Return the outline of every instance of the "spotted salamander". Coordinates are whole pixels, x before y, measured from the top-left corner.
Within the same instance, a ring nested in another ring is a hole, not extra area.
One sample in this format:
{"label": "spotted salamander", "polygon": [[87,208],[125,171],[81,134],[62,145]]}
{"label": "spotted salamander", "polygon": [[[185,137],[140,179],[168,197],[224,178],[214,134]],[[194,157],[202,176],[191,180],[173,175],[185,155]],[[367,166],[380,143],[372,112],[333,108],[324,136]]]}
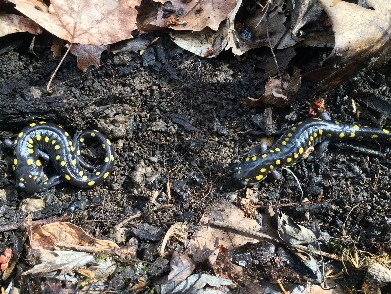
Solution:
{"label": "spotted salamander", "polygon": [[331,121],[327,114],[321,117],[314,117],[298,123],[285,132],[277,142],[268,151],[265,142],[257,147],[258,151],[247,158],[237,166],[234,169],[233,179],[243,185],[253,184],[264,179],[270,174],[275,178],[279,178],[280,176],[276,168],[286,165],[290,165],[295,162],[302,156],[307,153],[307,149],[316,145],[317,150],[320,154],[330,141],[359,140],[372,140],[391,141],[391,133],[385,129],[381,130],[353,125],[344,124],[337,121]]}
{"label": "spotted salamander", "polygon": [[[50,123],[42,122],[38,123],[32,123],[21,131],[13,143],[8,140],[8,146],[14,148],[14,158],[12,167],[15,172],[17,186],[29,193],[41,192],[49,188],[62,182],[68,182],[80,188],[88,188],[100,184],[109,174],[113,170],[114,156],[113,144],[102,134],[98,131],[87,131],[81,134],[75,136],[73,140],[70,138],[69,134],[60,127]],[[97,169],[85,162],[80,154],[80,147],[86,138],[92,138],[99,141],[105,152],[105,157],[104,162],[99,169]],[[48,179],[44,172],[44,166],[48,164],[50,158],[58,173]]]}

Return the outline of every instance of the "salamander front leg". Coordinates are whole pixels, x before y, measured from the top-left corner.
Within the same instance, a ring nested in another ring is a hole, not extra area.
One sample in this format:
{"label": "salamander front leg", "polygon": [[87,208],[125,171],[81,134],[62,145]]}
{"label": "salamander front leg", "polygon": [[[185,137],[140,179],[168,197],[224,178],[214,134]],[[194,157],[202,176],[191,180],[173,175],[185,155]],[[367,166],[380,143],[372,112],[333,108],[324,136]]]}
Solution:
{"label": "salamander front leg", "polygon": [[43,183],[41,187],[40,192],[46,191],[48,189],[65,181],[61,176],[53,176],[44,183]]}
{"label": "salamander front leg", "polygon": [[256,155],[265,153],[267,151],[267,147],[266,143],[262,142],[261,144],[252,148],[251,149],[250,156],[254,156]]}
{"label": "salamander front leg", "polygon": [[33,150],[37,153],[38,157],[42,159],[43,163],[43,165],[47,165],[50,159],[49,155],[46,153],[38,149]]}
{"label": "salamander front leg", "polygon": [[331,118],[327,112],[320,112],[318,115],[318,117],[324,120],[331,120]]}

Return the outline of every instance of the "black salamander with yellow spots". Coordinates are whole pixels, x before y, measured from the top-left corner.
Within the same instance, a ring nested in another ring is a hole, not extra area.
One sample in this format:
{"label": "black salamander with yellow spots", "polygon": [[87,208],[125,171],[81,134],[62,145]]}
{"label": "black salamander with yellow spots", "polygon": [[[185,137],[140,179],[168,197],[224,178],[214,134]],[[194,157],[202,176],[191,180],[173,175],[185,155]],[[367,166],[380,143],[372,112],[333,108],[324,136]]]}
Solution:
{"label": "black salamander with yellow spots", "polygon": [[[29,193],[32,193],[44,191],[53,186],[63,182],[68,182],[80,188],[89,188],[100,184],[109,174],[113,170],[114,156],[113,144],[104,135],[97,131],[88,131],[76,136],[73,141],[68,134],[60,127],[50,123],[40,122],[31,124],[20,132],[14,142],[9,141],[8,145],[15,148],[14,154],[13,169],[16,175],[16,180],[17,186]],[[81,143],[87,138],[91,138],[98,140],[105,152],[105,157],[104,162],[98,170],[84,161],[80,153],[80,149]],[[49,161],[51,159],[58,173],[50,178],[46,177],[43,168]]]}
{"label": "black salamander with yellow spots", "polygon": [[263,143],[257,147],[258,153],[247,158],[234,169],[233,177],[236,182],[240,182],[242,185],[253,184],[262,180],[270,173],[275,179],[281,177],[275,169],[283,166],[290,165],[295,162],[311,147],[316,146],[317,153],[321,153],[330,141],[361,140],[378,140],[391,142],[391,133],[385,129],[381,130],[362,127],[355,125],[349,125],[330,120],[327,114],[320,117],[314,117],[298,123],[285,132],[279,140],[268,150],[266,144]]}

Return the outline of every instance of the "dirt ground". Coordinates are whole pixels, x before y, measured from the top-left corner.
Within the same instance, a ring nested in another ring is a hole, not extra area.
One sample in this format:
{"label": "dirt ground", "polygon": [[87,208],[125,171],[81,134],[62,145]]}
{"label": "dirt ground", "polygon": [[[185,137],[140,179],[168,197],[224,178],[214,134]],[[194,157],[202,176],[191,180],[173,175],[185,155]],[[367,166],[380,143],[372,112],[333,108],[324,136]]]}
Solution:
{"label": "dirt ground", "polygon": [[[133,52],[105,53],[98,68],[84,73],[77,68],[75,56],[68,55],[54,78],[52,94],[46,90],[47,82],[60,61],[52,59],[50,36],[44,34],[35,38],[34,54],[28,52],[31,35],[19,34],[2,38],[0,50],[0,140],[15,138],[18,132],[30,123],[42,120],[62,125],[71,135],[87,129],[97,129],[106,134],[115,145],[116,158],[114,171],[102,185],[89,190],[81,190],[65,183],[32,197],[44,199],[45,208],[33,213],[32,220],[47,219],[68,215],[71,222],[83,228],[86,232],[99,239],[112,239],[114,226],[133,214],[141,213],[141,217],[126,225],[124,245],[134,236],[139,242],[137,258],[144,261],[164,264],[163,268],[143,270],[142,265],[124,264],[106,282],[109,290],[132,293],[128,285],[137,283],[141,277],[149,282],[167,274],[169,257],[160,258],[157,249],[165,232],[176,222],[187,222],[191,232],[196,231],[199,220],[208,206],[227,200],[238,206],[247,189],[232,185],[231,176],[234,165],[241,161],[269,130],[264,125],[265,108],[251,108],[242,102],[247,97],[259,98],[263,93],[266,80],[264,76],[265,67],[271,55],[269,49],[254,49],[240,58],[226,52],[215,59],[199,58],[173,44],[167,35],[151,34],[147,36],[151,41],[159,35],[159,40],[145,50],[142,56]],[[265,213],[267,204],[281,204],[280,209],[298,223],[310,228],[316,227],[329,239],[321,244],[323,250],[332,253],[339,253],[340,248],[361,250],[377,255],[390,252],[390,165],[389,154],[391,145],[353,141],[343,146],[332,144],[321,158],[300,161],[291,169],[303,189],[303,196],[295,179],[284,170],[282,180],[267,179],[259,184],[256,194],[259,213]],[[389,65],[371,72],[361,73],[345,85],[325,94],[304,78],[292,104],[286,107],[272,109],[273,133],[278,135],[295,123],[308,117],[310,102],[324,97],[326,109],[333,119],[377,128],[390,127],[389,112],[391,77]],[[20,210],[23,199],[32,196],[16,189],[12,169],[12,150],[2,149],[0,160],[0,227],[24,221],[29,214]],[[300,69],[303,74],[318,66],[331,49],[296,48],[296,55],[289,65]],[[0,252],[9,247],[22,247],[26,231],[20,228],[0,233]],[[342,278],[339,282],[350,289],[360,287],[361,275]],[[366,150],[352,151],[352,146],[364,147],[385,154],[384,159]],[[21,270],[28,268],[29,263],[22,252],[19,261]],[[183,252],[185,244],[170,245],[169,250]],[[246,286],[239,281],[232,291],[237,294]],[[206,265],[196,267],[195,272],[212,272]],[[39,282],[26,282],[22,287],[38,287]],[[353,113],[352,98],[361,115]],[[152,282],[141,293],[151,293]]]}

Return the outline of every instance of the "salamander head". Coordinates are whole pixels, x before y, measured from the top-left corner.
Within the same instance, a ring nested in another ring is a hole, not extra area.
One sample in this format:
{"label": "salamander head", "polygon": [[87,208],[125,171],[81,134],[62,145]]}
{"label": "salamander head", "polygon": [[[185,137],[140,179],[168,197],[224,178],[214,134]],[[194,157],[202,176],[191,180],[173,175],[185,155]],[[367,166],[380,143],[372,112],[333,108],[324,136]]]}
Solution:
{"label": "salamander head", "polygon": [[249,163],[245,162],[240,164],[234,168],[233,176],[233,180],[235,183],[243,186],[252,185],[266,178],[266,174],[262,175],[259,171],[257,164]]}
{"label": "salamander head", "polygon": [[18,187],[24,190],[28,193],[34,193],[39,192],[42,188],[45,176],[43,172],[43,170],[32,170],[30,167],[26,166],[18,169],[17,168],[16,175],[16,182]]}

